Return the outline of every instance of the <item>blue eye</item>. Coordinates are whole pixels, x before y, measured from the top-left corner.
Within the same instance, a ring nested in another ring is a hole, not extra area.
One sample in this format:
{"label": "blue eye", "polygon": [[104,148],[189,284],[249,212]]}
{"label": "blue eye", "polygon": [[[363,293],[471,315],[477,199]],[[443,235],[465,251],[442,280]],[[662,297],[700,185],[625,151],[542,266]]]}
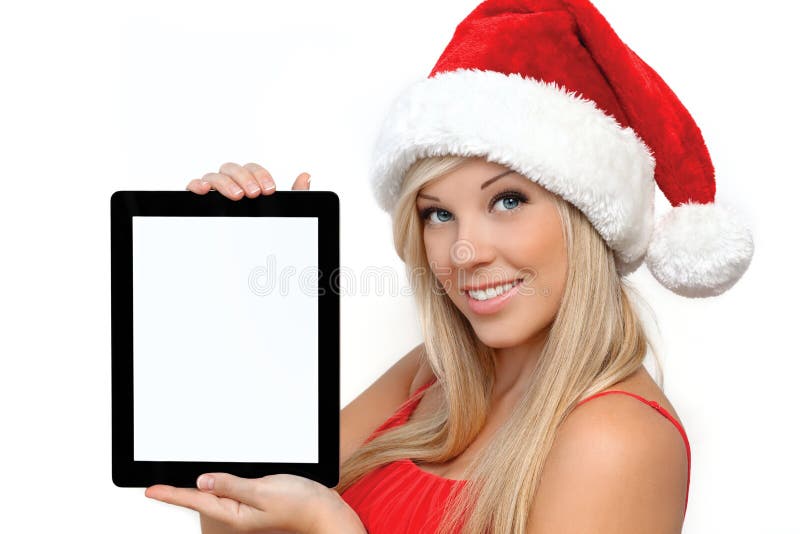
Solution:
{"label": "blue eye", "polygon": [[[528,202],[528,198],[525,194],[513,189],[509,189],[501,192],[494,196],[489,204],[490,209],[494,207],[498,202],[503,201],[501,212],[509,212],[519,208],[520,205]],[[443,214],[452,218],[451,212],[436,206],[432,206],[421,210],[420,216],[424,223],[428,223],[432,225],[440,224],[449,220],[441,220],[440,216]],[[437,215],[438,223],[429,220],[429,217],[434,213]]]}
{"label": "blue eye", "polygon": [[[448,214],[451,213],[446,210],[434,207],[431,207],[424,210],[421,215],[423,222],[432,222],[427,220],[434,212],[437,216],[442,213]],[[437,224],[436,222],[431,224]],[[445,221],[439,221],[442,222],[447,222]]]}
{"label": "blue eye", "polygon": [[511,211],[519,207],[520,205],[528,202],[528,198],[525,194],[513,189],[507,189],[495,195],[491,201],[490,205],[493,206],[503,200],[503,205],[506,209],[500,211]]}
{"label": "blue eye", "polygon": [[[520,199],[516,197],[512,196],[505,196],[498,200],[495,204],[502,202],[503,202],[504,207],[506,207],[509,211],[514,209],[517,205],[513,203],[515,202],[520,202]],[[508,205],[510,204],[504,201],[506,201],[511,201],[511,206]]]}

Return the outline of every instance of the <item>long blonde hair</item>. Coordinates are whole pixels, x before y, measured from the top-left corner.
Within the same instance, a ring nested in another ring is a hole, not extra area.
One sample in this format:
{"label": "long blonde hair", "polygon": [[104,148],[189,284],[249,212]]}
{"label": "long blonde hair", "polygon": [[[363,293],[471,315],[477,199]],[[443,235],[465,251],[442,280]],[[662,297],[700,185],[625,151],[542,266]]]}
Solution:
{"label": "long blonde hair", "polygon": [[[629,298],[634,290],[616,270],[613,253],[582,212],[558,195],[552,195],[559,211],[568,252],[568,273],[563,296],[538,362],[529,378],[529,386],[506,421],[491,439],[491,444],[468,465],[464,478],[470,481],[460,490],[453,484],[439,533],[454,532],[459,521],[464,521],[462,534],[502,533],[524,534],[530,507],[558,426],[579,401],[614,384],[636,371],[644,361],[649,346],[653,349],[659,386],[663,388],[663,373],[658,356]],[[422,234],[423,226],[416,209],[416,192],[428,182],[450,172],[470,159],[450,155],[418,159],[406,174],[392,218],[395,249],[405,264],[409,279],[414,279],[415,299],[419,310],[426,358],[437,379],[430,389],[440,388],[444,401],[433,413],[385,431],[356,450],[342,465],[340,481],[335,490],[341,493],[369,471],[393,461],[408,458],[420,462],[442,463],[460,455],[475,438],[487,420],[494,381],[494,350],[480,341],[463,315],[444,292],[436,290],[436,279],[428,264]]]}

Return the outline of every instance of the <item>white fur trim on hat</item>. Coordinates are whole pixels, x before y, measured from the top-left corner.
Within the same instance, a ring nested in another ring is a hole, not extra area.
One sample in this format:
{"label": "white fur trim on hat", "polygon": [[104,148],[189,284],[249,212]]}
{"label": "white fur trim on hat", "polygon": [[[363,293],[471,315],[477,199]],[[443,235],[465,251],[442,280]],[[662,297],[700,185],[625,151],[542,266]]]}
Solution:
{"label": "white fur trim on hat", "polygon": [[685,203],[670,209],[658,222],[645,258],[649,270],[660,283],[677,294],[687,297],[705,297],[716,296],[726,291],[738,281],[750,264],[754,249],[751,233],[731,210],[716,203],[699,204],[695,203]]}
{"label": "white fur trim on hat", "polygon": [[584,213],[615,253],[618,266],[624,270],[634,269],[641,263],[653,230],[654,176],[655,160],[651,150],[630,127],[623,127],[594,103],[552,82],[547,83],[520,75],[473,69],[460,69],[442,72],[413,84],[395,100],[381,128],[375,146],[370,177],[374,197],[383,210],[391,212],[396,202],[405,173],[418,158],[446,155],[479,156],[512,169],[572,203]]}

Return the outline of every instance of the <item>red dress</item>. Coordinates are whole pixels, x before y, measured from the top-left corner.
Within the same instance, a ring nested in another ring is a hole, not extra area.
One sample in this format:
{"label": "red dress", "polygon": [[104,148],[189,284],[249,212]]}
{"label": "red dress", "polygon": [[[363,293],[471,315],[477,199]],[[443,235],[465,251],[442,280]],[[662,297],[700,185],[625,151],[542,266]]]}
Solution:
{"label": "red dress", "polygon": [[[342,498],[356,511],[369,534],[433,534],[444,516],[444,503],[452,486],[462,487],[469,481],[444,478],[423,470],[409,459],[401,459],[375,469],[364,476],[342,493]],[[620,390],[607,390],[584,399],[578,405],[597,397],[612,393],[625,393],[653,407],[673,423],[679,430],[686,446],[689,470],[691,472],[691,454],[688,438],[683,428],[671,414],[657,403],[632,393]],[[369,441],[383,430],[404,424],[409,418],[421,399],[410,399],[401,405],[395,413],[373,432],[365,442]],[[435,378],[419,388],[417,392],[425,389],[435,382]],[[688,477],[685,510],[688,502]]]}

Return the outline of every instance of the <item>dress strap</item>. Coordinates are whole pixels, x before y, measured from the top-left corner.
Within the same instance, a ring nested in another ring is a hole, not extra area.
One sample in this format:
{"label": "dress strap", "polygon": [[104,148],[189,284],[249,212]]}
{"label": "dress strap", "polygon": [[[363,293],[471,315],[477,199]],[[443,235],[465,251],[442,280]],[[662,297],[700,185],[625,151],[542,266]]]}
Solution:
{"label": "dress strap", "polygon": [[647,399],[637,394],[628,391],[620,390],[607,390],[595,394],[579,402],[577,405],[578,406],[592,399],[609,394],[616,393],[621,393],[635,398],[644,403],[649,405],[658,411],[673,423],[680,432],[688,444],[688,439],[686,439],[686,435],[684,430],[678,421],[672,416],[670,412],[661,406],[655,401]]}

